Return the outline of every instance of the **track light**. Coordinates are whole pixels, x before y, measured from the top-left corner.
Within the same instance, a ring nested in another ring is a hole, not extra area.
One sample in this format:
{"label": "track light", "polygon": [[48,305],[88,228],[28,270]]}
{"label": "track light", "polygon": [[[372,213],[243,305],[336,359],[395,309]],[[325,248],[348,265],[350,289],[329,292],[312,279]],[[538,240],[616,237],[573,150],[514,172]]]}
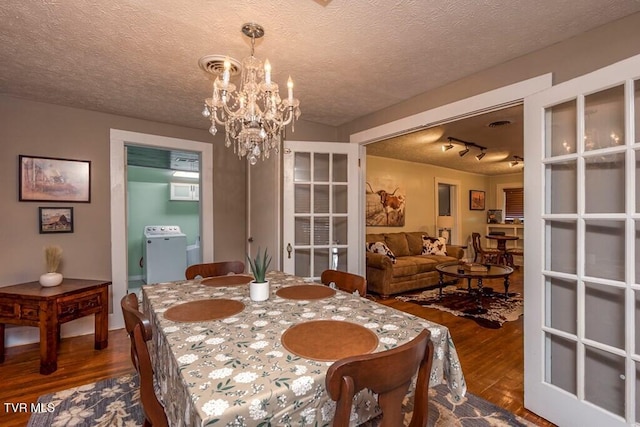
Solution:
{"label": "track light", "polygon": [[475,148],[481,150],[481,153],[476,156],[476,158],[479,162],[486,154],[487,147],[481,146],[473,142],[465,141],[457,138],[451,137],[447,137],[448,144],[442,145],[442,151],[447,151],[455,147],[451,142],[455,142],[464,145],[464,149],[458,153],[460,157],[465,156],[470,150],[470,148]]}
{"label": "track light", "polygon": [[521,163],[519,162],[524,162],[524,158],[516,155],[513,156],[514,160],[509,163],[510,167],[514,167]]}

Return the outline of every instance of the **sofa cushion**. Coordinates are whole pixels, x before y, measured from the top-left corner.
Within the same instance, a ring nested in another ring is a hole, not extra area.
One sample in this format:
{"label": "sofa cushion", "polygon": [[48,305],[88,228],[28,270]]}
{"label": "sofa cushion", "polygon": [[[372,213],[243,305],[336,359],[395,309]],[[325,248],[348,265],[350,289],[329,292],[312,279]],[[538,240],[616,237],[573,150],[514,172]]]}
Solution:
{"label": "sofa cushion", "polygon": [[397,263],[397,259],[394,253],[382,242],[375,242],[371,243],[366,243],[366,251],[385,255],[390,258],[393,264]]}
{"label": "sofa cushion", "polygon": [[404,259],[412,261],[416,266],[416,270],[418,274],[427,272],[436,271],[435,267],[442,262],[438,257],[430,255],[419,255],[415,256],[411,256],[403,258]]}
{"label": "sofa cushion", "polygon": [[417,231],[419,232],[406,232],[406,237],[409,247],[410,255],[421,255],[423,247],[422,235],[428,235],[424,232]]}
{"label": "sofa cushion", "polygon": [[422,255],[439,255],[446,256],[446,240],[444,237],[434,238],[425,235],[422,236],[423,244]]}
{"label": "sofa cushion", "polygon": [[418,273],[418,268],[415,260],[410,259],[413,257],[402,257],[398,258],[393,268],[393,277],[399,277],[412,276]]}
{"label": "sofa cushion", "polygon": [[381,242],[385,242],[385,238],[384,234],[366,234],[366,242],[369,243]]}
{"label": "sofa cushion", "polygon": [[401,257],[410,255],[408,243],[404,231],[399,233],[393,233],[385,234],[385,242],[397,257]]}

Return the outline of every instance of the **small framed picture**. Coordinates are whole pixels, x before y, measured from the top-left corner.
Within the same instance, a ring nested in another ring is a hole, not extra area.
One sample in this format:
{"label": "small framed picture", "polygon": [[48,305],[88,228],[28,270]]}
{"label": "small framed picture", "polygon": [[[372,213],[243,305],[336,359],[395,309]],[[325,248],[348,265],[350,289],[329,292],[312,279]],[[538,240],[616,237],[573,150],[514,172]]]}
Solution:
{"label": "small framed picture", "polygon": [[29,156],[19,155],[19,201],[79,202],[90,203],[91,197],[90,193],[91,187],[91,161]]}
{"label": "small framed picture", "polygon": [[485,210],[485,191],[475,190],[470,190],[470,195],[469,200],[470,206],[470,210]]}
{"label": "small framed picture", "polygon": [[39,207],[39,230],[40,234],[59,233],[73,233],[74,229],[74,224],[73,207]]}

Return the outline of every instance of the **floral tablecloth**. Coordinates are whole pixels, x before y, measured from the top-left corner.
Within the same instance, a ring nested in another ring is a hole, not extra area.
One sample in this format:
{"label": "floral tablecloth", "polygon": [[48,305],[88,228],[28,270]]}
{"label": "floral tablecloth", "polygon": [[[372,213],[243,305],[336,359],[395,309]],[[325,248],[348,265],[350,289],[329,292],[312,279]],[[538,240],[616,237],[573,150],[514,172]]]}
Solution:
{"label": "floral tablecloth", "polygon": [[[330,319],[357,323],[375,332],[379,340],[377,352],[392,348],[413,339],[424,327],[430,330],[435,352],[430,381],[431,385],[447,383],[455,400],[460,398],[466,393],[466,386],[454,344],[446,327],[341,291],[330,297],[316,300],[291,300],[278,297],[275,292],[281,287],[305,283],[301,278],[278,272],[270,272],[271,294],[269,300],[259,303],[250,301],[248,285],[221,287],[212,287],[201,284],[201,279],[143,286],[143,309],[150,317],[153,328],[152,358],[160,392],[171,426],[329,426],[333,417],[335,403],[327,396],[325,388],[325,374],[331,363],[305,359],[287,351],[280,341],[282,333],[292,325],[311,320]],[[195,323],[170,321],[162,315],[167,309],[179,303],[210,298],[222,298],[240,301],[246,305],[242,312],[222,319]],[[376,414],[374,397],[368,392],[361,392],[355,401],[352,425],[360,424]]]}

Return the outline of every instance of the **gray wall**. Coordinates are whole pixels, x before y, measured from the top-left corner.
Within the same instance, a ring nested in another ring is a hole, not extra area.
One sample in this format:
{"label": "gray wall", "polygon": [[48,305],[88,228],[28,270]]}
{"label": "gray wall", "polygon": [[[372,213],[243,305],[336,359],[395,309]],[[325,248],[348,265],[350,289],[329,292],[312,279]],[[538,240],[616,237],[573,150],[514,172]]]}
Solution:
{"label": "gray wall", "polygon": [[[67,277],[111,279],[110,240],[110,128],[213,143],[214,147],[214,252],[216,259],[244,259],[246,226],[246,162],[238,159],[230,149],[225,149],[221,134],[214,139],[206,130],[187,128],[79,109],[36,102],[0,95],[0,202],[3,219],[0,224],[0,286],[37,280],[45,268],[43,250],[45,245],[60,244],[64,250],[61,272]],[[18,154],[86,160],[91,160],[91,203],[18,202]],[[43,235],[38,234],[38,206],[74,206],[75,233]],[[291,137],[303,140],[336,140],[336,128],[300,121]]]}

